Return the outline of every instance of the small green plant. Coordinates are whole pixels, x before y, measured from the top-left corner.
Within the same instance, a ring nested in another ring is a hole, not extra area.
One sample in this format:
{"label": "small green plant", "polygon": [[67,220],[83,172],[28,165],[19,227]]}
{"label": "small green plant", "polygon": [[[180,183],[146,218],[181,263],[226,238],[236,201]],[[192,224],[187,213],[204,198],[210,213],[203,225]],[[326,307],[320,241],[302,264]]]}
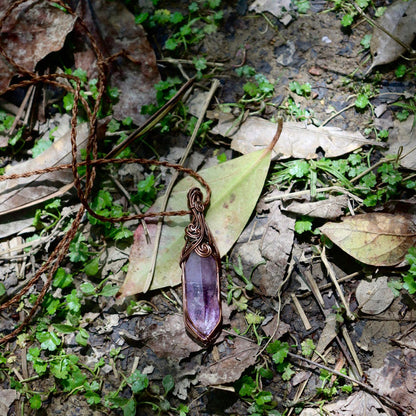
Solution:
{"label": "small green plant", "polygon": [[301,84],[296,81],[292,81],[289,83],[289,87],[291,91],[296,93],[297,95],[304,96],[309,96],[311,92],[311,87],[310,83],[307,83]]}
{"label": "small green plant", "polygon": [[[239,311],[244,311],[247,309],[248,297],[247,292],[253,291],[254,287],[250,279],[247,278],[244,273],[242,264],[240,256],[239,258],[238,256],[237,265],[233,264],[233,268],[237,276],[244,282],[244,286],[235,284],[231,275],[229,273],[227,276],[228,285],[227,286],[227,303],[229,304],[233,303]],[[231,267],[227,260],[226,266],[227,270]]]}
{"label": "small green plant", "polygon": [[245,96],[239,101],[244,103],[253,102],[259,102],[267,98],[271,97],[274,91],[274,85],[268,81],[266,77],[262,74],[256,73],[251,81],[246,82],[243,87],[245,94]]}
{"label": "small green plant", "polygon": [[[333,8],[329,10],[339,11],[342,13],[341,24],[344,28],[350,28],[353,23],[359,14],[355,7],[350,1],[346,0],[335,0]],[[371,3],[370,0],[357,0],[356,4],[363,10],[370,6]]]}
{"label": "small green plant", "polygon": [[410,295],[414,295],[416,292],[416,247],[410,247],[407,254],[405,258],[409,264],[409,270],[402,274],[402,281],[396,279],[389,281],[388,285],[392,290],[395,296],[399,296],[400,290],[405,289]]}
{"label": "small green plant", "polygon": [[187,15],[177,11],[172,13],[169,9],[156,9],[152,15],[146,12],[140,14],[136,16],[136,24],[142,24],[150,30],[157,28],[164,27],[172,33],[164,44],[165,49],[172,51],[176,51],[181,48],[186,51],[189,46],[200,42],[208,34],[216,33],[218,23],[222,20],[223,16],[222,10],[218,10],[221,3],[221,0],[212,0],[204,3],[201,8],[197,2],[192,2],[188,7],[189,14]]}
{"label": "small green plant", "polygon": [[[385,202],[409,190],[415,189],[416,184],[410,175],[405,178],[394,161],[383,163],[375,169],[370,169],[368,161],[368,155],[362,155],[358,153],[352,153],[347,158],[339,159],[329,159],[323,158],[318,161],[297,160],[276,164],[275,171],[269,183],[284,187],[295,184],[301,189],[308,185],[313,196],[319,197],[316,192],[318,186],[340,186],[360,197],[364,198],[363,204],[369,207],[374,206],[381,202]],[[306,227],[307,231],[308,224],[298,224],[299,231]]]}
{"label": "small green plant", "polygon": [[[119,217],[125,214],[122,206],[113,203],[113,199],[109,191],[103,190],[99,190],[98,193],[91,203],[91,208],[98,214],[108,218],[115,217]],[[133,232],[128,229],[122,224],[117,226],[110,222],[99,220],[89,214],[88,215],[89,222],[93,225],[97,226],[101,229],[105,237],[109,237],[116,241],[129,238],[133,236]],[[83,257],[83,261],[87,260],[85,254]],[[85,252],[85,250],[81,250],[81,252]]]}
{"label": "small green plant", "polygon": [[[353,385],[342,382],[344,379],[337,377],[334,378],[333,374],[326,370],[322,369],[320,373],[320,379],[322,382],[322,386],[317,388],[317,393],[321,395],[326,399],[331,399],[338,394],[340,390],[345,393],[351,393],[353,389]],[[341,369],[340,372],[346,375],[347,373],[346,369]]]}
{"label": "small green plant", "polygon": [[[85,100],[88,105],[92,108],[98,96],[98,80],[94,79],[88,80],[87,73],[86,71],[80,68],[73,69],[69,68],[65,68],[65,73],[78,78],[80,83],[80,96]],[[111,104],[117,102],[119,95],[119,90],[115,87],[107,87],[106,92],[106,96],[109,100],[102,100],[103,103],[108,104],[105,106],[102,104],[99,113],[99,117],[103,117],[110,114]],[[74,94],[69,92],[63,98],[63,110],[67,112],[71,112],[74,105]],[[77,88],[77,83],[72,79],[69,80],[73,88]],[[80,116],[86,119],[85,115],[81,113]],[[81,111],[82,109],[82,103],[79,104]],[[55,106],[59,108],[56,104]]]}
{"label": "small green plant", "polygon": [[286,342],[281,342],[280,340],[276,340],[268,345],[266,350],[272,357],[272,359],[276,366],[277,371],[282,374],[282,379],[286,381],[290,380],[295,373],[292,369],[292,364],[286,360],[289,350],[289,344]]}
{"label": "small green plant", "polygon": [[242,376],[235,384],[235,389],[243,400],[249,404],[248,414],[257,416],[260,415],[281,416],[281,413],[274,409],[277,404],[273,399],[272,393],[261,388],[261,379],[263,378],[269,380],[273,378],[273,372],[266,367],[260,366],[256,366],[253,376],[247,375]]}
{"label": "small green plant", "polygon": [[36,210],[34,219],[32,224],[41,235],[45,233],[49,230],[55,227],[61,217],[61,199],[56,199],[45,205],[44,209],[38,209]]}
{"label": "small green plant", "polygon": [[309,0],[292,0],[292,2],[294,5],[299,14],[304,14],[308,12],[311,6]]}
{"label": "small green plant", "polygon": [[156,183],[156,179],[154,175],[150,174],[142,181],[138,182],[137,187],[137,193],[132,196],[131,201],[136,204],[143,208],[143,206],[146,210],[152,205],[156,198],[158,190]]}
{"label": "small green plant", "polygon": [[288,115],[289,116],[295,120],[300,121],[302,121],[310,119],[313,113],[309,110],[301,108],[301,105],[295,102],[292,97],[288,97],[287,100],[278,108],[284,110]]}

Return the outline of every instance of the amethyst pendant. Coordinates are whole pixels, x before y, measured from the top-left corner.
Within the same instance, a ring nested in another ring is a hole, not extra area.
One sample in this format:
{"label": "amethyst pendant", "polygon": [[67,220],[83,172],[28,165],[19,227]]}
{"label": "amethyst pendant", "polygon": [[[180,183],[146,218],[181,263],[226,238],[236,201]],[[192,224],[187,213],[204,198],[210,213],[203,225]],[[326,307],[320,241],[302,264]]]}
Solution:
{"label": "amethyst pendant", "polygon": [[182,273],[184,318],[186,329],[195,340],[205,345],[213,342],[220,332],[222,319],[220,293],[220,257],[214,241],[205,221],[204,214],[204,205],[202,201],[202,193],[199,188],[192,188],[188,193],[188,205],[191,212],[191,223],[186,227],[185,234],[186,243],[182,253],[180,262]]}

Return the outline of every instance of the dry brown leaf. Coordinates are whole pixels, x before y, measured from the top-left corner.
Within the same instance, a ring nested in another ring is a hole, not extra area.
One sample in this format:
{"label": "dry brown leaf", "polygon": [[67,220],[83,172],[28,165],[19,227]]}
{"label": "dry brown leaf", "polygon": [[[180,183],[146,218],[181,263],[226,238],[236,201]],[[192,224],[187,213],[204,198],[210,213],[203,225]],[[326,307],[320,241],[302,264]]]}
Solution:
{"label": "dry brown leaf", "polygon": [[[153,352],[159,357],[168,357],[179,361],[187,357],[192,353],[199,351],[204,348],[192,340],[186,332],[184,322],[183,316],[178,314],[167,315],[163,320],[156,324],[138,328],[138,332],[140,337]],[[232,309],[226,304],[222,305],[223,319],[223,324],[227,324]],[[216,342],[220,342],[224,337],[224,335],[220,335]],[[172,348],[173,339],[175,347]]]}
{"label": "dry brown leaf", "polygon": [[345,400],[340,400],[334,403],[326,404],[324,408],[328,414],[335,416],[356,416],[360,415],[371,416],[388,416],[383,410],[383,408],[379,401],[375,399],[375,397],[364,391],[359,391],[354,393]]}
{"label": "dry brown leaf", "polygon": [[336,315],[333,313],[328,313],[325,320],[325,325],[320,336],[316,349],[317,353],[322,355],[325,351],[329,344],[334,340],[337,335],[337,328]]}
{"label": "dry brown leaf", "polygon": [[281,17],[283,14],[287,13],[291,10],[292,6],[291,0],[256,0],[249,6],[249,10],[252,11],[254,10],[257,13],[269,12],[270,13],[277,17]]}
{"label": "dry brown leaf", "polygon": [[[376,22],[388,31],[394,36],[410,47],[416,34],[415,30],[416,20],[416,1],[411,1],[400,0],[389,6],[385,13]],[[397,42],[390,36],[376,27],[374,27],[370,45],[370,50],[373,56],[373,61],[371,66],[368,71],[369,72],[376,66],[386,64],[395,61],[407,50]]]}
{"label": "dry brown leaf", "polygon": [[0,414],[4,415],[8,415],[10,410],[10,408],[13,403],[14,402],[20,398],[20,393],[19,393],[14,389],[3,389],[1,390],[0,401]]}
{"label": "dry brown leaf", "polygon": [[283,210],[300,215],[305,215],[316,218],[329,219],[336,219],[344,215],[344,210],[348,205],[348,198],[346,195],[334,196],[336,197],[331,196],[327,199],[319,201],[313,202],[299,202],[295,201],[288,205]]}
{"label": "dry brown leaf", "polygon": [[[46,0],[25,2],[13,10],[11,16],[7,18],[1,29],[2,45],[8,55],[20,65],[29,71],[33,71],[37,63],[46,56],[52,52],[60,50],[64,44],[67,34],[72,31],[74,25],[75,19],[72,15],[63,12]],[[1,57],[0,60],[0,89],[7,87],[12,77],[16,74],[16,70]],[[0,15],[3,15],[6,10],[11,3],[9,0],[0,0]]]}
{"label": "dry brown leaf", "polygon": [[356,290],[356,296],[361,312],[368,314],[375,315],[380,314],[390,306],[394,299],[394,293],[388,285],[388,278],[384,275],[370,281],[362,280],[359,284]]}
{"label": "dry brown leaf", "polygon": [[389,150],[389,154],[400,154],[399,162],[402,167],[413,170],[416,170],[416,127],[414,127],[414,116],[411,116],[406,120],[402,122],[395,120],[394,125],[394,130],[397,135],[396,139],[390,141],[391,144]]}
{"label": "dry brown leaf", "polygon": [[[324,127],[320,128],[302,123],[290,122],[285,122],[281,136],[273,151],[273,160],[277,160],[291,158],[296,158],[313,159],[317,157],[317,149],[322,147],[326,157],[336,157],[353,151],[366,144],[374,144],[374,142],[366,139],[358,132],[347,132],[335,127]],[[240,125],[235,126],[236,119],[228,114],[220,113],[213,113],[219,120],[218,124],[213,128],[212,132],[223,136],[232,138],[231,147],[232,149],[244,154],[267,147],[274,136],[277,128],[277,124],[255,116],[249,117]]]}
{"label": "dry brown leaf", "polygon": [[[70,186],[73,180],[73,175],[71,169],[67,169],[40,175],[36,175],[25,178],[16,179],[0,182],[0,216],[8,213],[13,212],[38,203],[44,200],[54,197],[54,195],[61,187]],[[23,173],[71,162],[72,159],[71,152],[70,131],[37,157],[18,164],[6,169],[6,175]],[[86,122],[77,127],[77,142],[78,150],[86,147],[88,132],[88,126]]]}
{"label": "dry brown leaf", "polygon": [[399,264],[404,258],[408,251],[416,242],[416,228],[413,216],[404,214],[371,213],[349,217],[345,217],[341,223],[327,223],[319,229],[337,245],[351,256],[364,263],[375,266],[393,266]]}
{"label": "dry brown leaf", "polygon": [[198,378],[200,383],[204,386],[216,385],[220,384],[231,383],[239,379],[244,370],[255,363],[257,359],[256,355],[260,347],[255,343],[245,339],[237,337],[234,341],[234,344],[230,346],[230,349],[225,357],[221,358],[218,362],[202,369]]}
{"label": "dry brown leaf", "polygon": [[409,414],[413,414],[416,407],[416,374],[415,370],[416,352],[407,348],[403,350],[395,350],[389,353],[384,361],[384,366],[380,368],[372,368],[367,371],[370,383],[377,389],[380,394],[385,395],[400,404],[404,407],[409,409]]}
{"label": "dry brown leaf", "polygon": [[265,266],[267,273],[264,273],[258,283],[263,294],[267,296],[275,296],[279,290],[283,281],[292,249],[294,237],[295,218],[282,213],[280,209],[281,201],[277,201],[270,207],[271,211],[269,217],[267,226],[262,239],[260,247],[260,251],[263,258],[267,261]]}
{"label": "dry brown leaf", "polygon": [[[84,2],[80,2],[77,10],[90,27],[95,29],[95,38],[99,40],[99,47],[105,55],[111,55],[124,50],[136,63],[124,58],[118,59],[112,67],[110,83],[112,87],[117,87],[120,93],[117,103],[113,105],[113,116],[120,121],[130,116],[137,125],[141,124],[147,119],[141,112],[141,106],[155,102],[156,93],[153,85],[161,80],[157,67],[155,54],[147,39],[147,35],[142,26],[136,24],[134,15],[120,2],[105,0],[93,0],[91,3],[95,16],[90,15],[88,7],[82,8]],[[86,50],[76,55],[79,65],[86,64],[92,59]],[[82,67],[85,71],[89,68]]]}
{"label": "dry brown leaf", "polygon": [[275,315],[271,321],[265,325],[262,325],[262,328],[266,336],[270,337],[274,334],[272,341],[274,341],[281,338],[282,336],[291,331],[291,326],[288,324],[280,320],[278,328],[276,332],[275,334],[275,332],[276,326],[278,322],[278,315]]}
{"label": "dry brown leaf", "polygon": [[[142,332],[139,329],[140,337],[145,340],[147,346],[160,358],[167,357],[178,360],[188,357],[191,353],[199,351],[203,348],[193,341],[186,333],[183,317],[184,316],[177,314],[166,316],[160,323],[147,326]],[[172,343],[174,339],[174,348],[172,348]]]}

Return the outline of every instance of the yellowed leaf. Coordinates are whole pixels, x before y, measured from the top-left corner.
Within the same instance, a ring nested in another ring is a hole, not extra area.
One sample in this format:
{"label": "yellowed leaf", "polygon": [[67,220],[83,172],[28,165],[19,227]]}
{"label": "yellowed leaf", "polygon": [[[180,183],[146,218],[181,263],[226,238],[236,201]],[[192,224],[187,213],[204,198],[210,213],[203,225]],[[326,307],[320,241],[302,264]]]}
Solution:
{"label": "yellowed leaf", "polygon": [[364,263],[375,266],[392,266],[396,265],[402,261],[410,248],[416,243],[416,228],[413,216],[404,214],[372,213],[368,213],[344,218],[341,223],[327,223],[319,229],[337,245],[351,256]]}

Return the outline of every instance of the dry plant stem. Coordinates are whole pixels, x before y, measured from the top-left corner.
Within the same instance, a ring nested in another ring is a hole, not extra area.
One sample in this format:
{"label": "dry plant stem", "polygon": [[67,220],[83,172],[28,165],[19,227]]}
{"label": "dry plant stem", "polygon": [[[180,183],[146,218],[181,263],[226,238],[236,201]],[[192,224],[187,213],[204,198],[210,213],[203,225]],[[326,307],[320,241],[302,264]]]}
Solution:
{"label": "dry plant stem", "polygon": [[292,293],[291,296],[293,303],[302,321],[306,331],[309,331],[312,327],[301,305],[299,301],[294,293]]}
{"label": "dry plant stem", "polygon": [[[294,259],[297,265],[298,272],[307,285],[311,291],[320,309],[322,314],[326,319],[327,313],[324,308],[324,302],[321,294],[318,287],[315,282],[311,283],[313,279],[312,275],[307,276],[301,269],[299,261],[296,257]],[[348,353],[348,351],[345,347],[338,335],[334,338],[338,344],[338,345],[353,371],[355,372],[355,364]],[[301,385],[299,390],[303,390]],[[305,384],[303,388],[307,385]]]}
{"label": "dry plant stem", "polygon": [[390,407],[398,410],[407,415],[407,411],[401,405],[388,397],[380,393],[375,389],[367,384],[357,380],[331,368],[321,364],[315,362],[297,354],[292,353],[288,351],[288,356],[295,359],[305,362],[314,367],[325,370],[329,372],[350,382],[359,386],[368,392],[376,396],[382,400]]}
{"label": "dry plant stem", "polygon": [[366,15],[364,11],[353,1],[351,1],[351,3],[360,15],[371,25],[376,27],[380,30],[386,34],[401,46],[410,54],[413,56],[416,54],[416,51],[411,48],[410,45],[408,45],[403,42],[398,38],[390,32],[375,21]]}
{"label": "dry plant stem", "polygon": [[333,114],[324,121],[321,125],[321,127],[325,126],[327,124],[332,120],[337,117],[344,112],[350,109],[355,107],[355,103],[349,105],[344,108]]}
{"label": "dry plant stem", "polygon": [[342,329],[342,334],[344,339],[346,342],[350,352],[353,358],[360,377],[362,377],[364,373],[363,372],[362,367],[349,334],[345,325],[343,325],[341,331]]}
{"label": "dry plant stem", "polygon": [[[157,63],[169,63],[175,65],[181,64],[194,65],[194,63],[192,60],[182,59],[166,58],[162,58],[164,59],[158,59]],[[227,65],[223,63],[212,62],[208,61],[204,63],[208,66],[217,67],[224,67]]]}
{"label": "dry plant stem", "polygon": [[[338,283],[344,282],[349,280],[359,275],[361,273],[359,272],[355,272],[351,274],[338,279],[337,278]],[[324,285],[318,286],[318,289],[321,291],[331,288],[333,285],[333,283],[329,283]],[[305,292],[307,293],[299,294],[297,296],[298,299],[305,298],[311,295],[313,293],[311,292]]]}
{"label": "dry plant stem", "polygon": [[[199,116],[191,137],[180,161],[178,165],[183,165],[189,154],[198,133],[199,127],[201,125],[210,102],[216,90],[220,84],[218,80],[214,78],[209,92]],[[144,286],[143,293],[146,293],[149,289],[152,283],[156,266],[156,262],[160,241],[163,223],[163,217],[161,217],[158,222],[157,230],[154,243],[154,247],[152,255],[150,269]],[[179,171],[175,171],[166,190],[163,201],[162,200],[161,210],[165,211],[171,193],[174,185],[179,175]]]}
{"label": "dry plant stem", "polygon": [[8,133],[9,135],[13,134],[14,131],[18,123],[21,118],[24,111],[31,95],[35,85],[31,85],[28,89],[16,115],[12,125]]}
{"label": "dry plant stem", "polygon": [[[291,193],[283,194],[271,197],[265,198],[265,202],[268,203],[281,199],[283,200],[287,199],[291,199],[311,194],[311,189],[306,190],[293,192]],[[352,198],[358,202],[361,203],[364,201],[360,198],[359,198],[350,192],[341,187],[337,186],[333,186],[329,187],[317,188],[316,191],[318,193],[330,192],[334,191],[342,193]]]}
{"label": "dry plant stem", "polygon": [[336,278],[336,276],[331,264],[329,262],[326,256],[326,251],[325,246],[324,246],[321,253],[321,258],[334,285],[344,307],[346,312],[347,317],[352,321],[356,320],[355,315],[351,313],[349,306],[345,298],[341,288]]}

